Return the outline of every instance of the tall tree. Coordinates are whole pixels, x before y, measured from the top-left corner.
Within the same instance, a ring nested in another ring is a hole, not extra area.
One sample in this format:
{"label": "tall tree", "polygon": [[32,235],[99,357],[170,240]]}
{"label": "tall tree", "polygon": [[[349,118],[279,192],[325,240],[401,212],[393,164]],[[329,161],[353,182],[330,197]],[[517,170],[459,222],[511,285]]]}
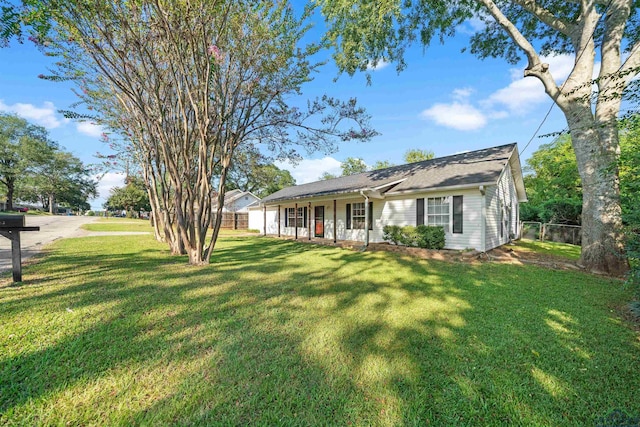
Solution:
{"label": "tall tree", "polygon": [[43,127],[30,124],[26,120],[14,115],[0,114],[0,182],[5,188],[6,192],[7,210],[12,210],[15,192],[21,180],[25,180],[34,169],[45,163],[56,149],[56,144],[48,140],[48,133]]}
{"label": "tall tree", "polygon": [[254,145],[248,144],[247,146],[241,147],[235,155],[227,176],[226,190],[239,189],[243,191],[249,191],[261,198],[273,193],[283,188],[296,185],[295,179],[291,175],[289,171],[281,169],[274,165],[271,160],[262,154]]}
{"label": "tall tree", "polygon": [[97,196],[97,182],[92,178],[91,170],[82,163],[80,159],[65,151],[55,150],[45,161],[32,169],[29,177],[20,188],[21,198],[34,202],[40,202],[52,214],[57,212],[57,204],[77,209],[87,209],[89,200]]}
{"label": "tall tree", "polygon": [[[332,151],[338,142],[351,139],[366,140],[377,133],[368,128],[368,117],[354,100],[342,102],[326,96],[309,102],[305,110],[290,106],[288,102],[321,64],[310,61],[320,47],[302,44],[311,10],[307,9],[298,18],[287,2],[210,0],[183,2],[104,0],[85,2],[51,0],[44,2],[54,21],[50,40],[39,40],[45,52],[61,58],[51,79],[74,79],[80,86],[78,96],[93,108],[97,120],[130,141],[148,187],[158,237],[164,237],[174,253],[187,253],[191,264],[208,264],[218,235],[222,215],[211,215],[212,198],[217,193],[218,209],[222,209],[226,182],[237,148],[247,144],[262,144],[280,158],[297,157],[296,144],[308,150]],[[217,174],[218,191],[212,185],[213,174]]]}
{"label": "tall tree", "polygon": [[580,224],[581,220],[582,192],[581,182],[578,172],[575,155],[572,148],[571,139],[568,135],[563,135],[550,144],[541,145],[537,151],[527,160],[525,170],[527,174],[524,178],[529,202],[523,205],[521,217],[526,220],[561,223]]}
{"label": "tall tree", "polygon": [[342,176],[346,176],[360,173],[368,171],[368,167],[362,159],[358,158],[351,157],[347,157],[341,164]]}
{"label": "tall tree", "polygon": [[109,197],[103,206],[107,209],[114,210],[123,210],[127,211],[128,216],[133,216],[133,212],[144,210],[148,211],[151,209],[145,183],[142,179],[132,175],[126,177],[125,182],[125,186],[111,189]]}
{"label": "tall tree", "polygon": [[635,115],[622,121],[621,130],[621,139],[620,172],[621,200],[623,219],[626,225],[630,226],[638,232],[640,229],[640,123],[640,116]]}
{"label": "tall tree", "polygon": [[384,161],[377,161],[372,165],[371,170],[376,170],[388,168],[396,165],[387,160],[382,160]]}
{"label": "tall tree", "polygon": [[[336,45],[335,59],[340,69],[349,73],[366,70],[371,61],[397,61],[399,70],[405,67],[404,54],[408,46],[416,40],[428,46],[434,37],[441,40],[454,34],[467,19],[478,18],[485,25],[471,37],[470,51],[481,58],[502,57],[515,65],[523,54],[528,62],[523,76],[539,79],[546,92],[565,115],[570,132],[583,188],[582,218],[584,229],[581,261],[589,270],[617,274],[623,274],[628,267],[623,255],[622,226],[617,162],[620,151],[617,124],[623,94],[640,69],[640,24],[636,3],[630,0],[586,0],[578,1],[542,0],[464,0],[453,2],[430,0],[373,2],[362,0],[318,0],[328,23],[328,39]],[[542,56],[555,53],[573,55],[574,67],[565,82],[559,85]],[[595,82],[596,60],[601,64]],[[594,83],[597,90],[592,92]]]}
{"label": "tall tree", "polygon": [[338,178],[338,176],[334,174],[332,174],[328,172],[324,172],[318,179],[319,180],[328,180]]}
{"label": "tall tree", "polygon": [[411,149],[406,151],[404,155],[404,159],[407,163],[411,163],[434,159],[435,154],[432,150],[415,149]]}

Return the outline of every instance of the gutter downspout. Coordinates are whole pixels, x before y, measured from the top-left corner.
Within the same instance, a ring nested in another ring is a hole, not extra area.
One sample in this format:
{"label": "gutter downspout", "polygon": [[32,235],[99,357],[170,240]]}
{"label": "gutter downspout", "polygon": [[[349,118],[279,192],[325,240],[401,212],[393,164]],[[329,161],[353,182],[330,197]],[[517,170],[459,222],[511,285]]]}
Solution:
{"label": "gutter downspout", "polygon": [[484,253],[486,252],[486,200],[485,193],[486,193],[484,185],[480,185],[478,188],[482,197],[481,198],[481,252]]}
{"label": "gutter downspout", "polygon": [[365,237],[364,248],[368,247],[369,243],[369,220],[370,222],[369,213],[369,196],[365,195],[363,190],[360,191],[361,196],[363,196],[365,200]]}

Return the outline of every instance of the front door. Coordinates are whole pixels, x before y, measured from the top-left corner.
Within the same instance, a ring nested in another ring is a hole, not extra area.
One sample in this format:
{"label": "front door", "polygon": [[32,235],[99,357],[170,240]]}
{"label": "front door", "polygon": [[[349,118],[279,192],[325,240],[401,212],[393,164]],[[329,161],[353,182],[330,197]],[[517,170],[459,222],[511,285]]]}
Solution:
{"label": "front door", "polygon": [[315,237],[324,237],[324,206],[315,206],[315,225],[314,229],[315,233]]}

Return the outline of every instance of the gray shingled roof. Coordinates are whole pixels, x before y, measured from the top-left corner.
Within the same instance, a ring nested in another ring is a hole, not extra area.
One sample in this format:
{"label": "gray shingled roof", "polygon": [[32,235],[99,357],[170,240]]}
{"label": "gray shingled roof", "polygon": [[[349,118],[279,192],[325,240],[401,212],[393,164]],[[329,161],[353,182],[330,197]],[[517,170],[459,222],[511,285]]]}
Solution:
{"label": "gray shingled roof", "polygon": [[388,190],[387,194],[407,191],[430,190],[445,187],[493,183],[497,182],[516,145],[515,143],[413,163],[327,180],[314,182],[285,188],[264,198],[262,203],[272,203],[278,201],[354,192],[365,189],[384,187],[397,183]]}

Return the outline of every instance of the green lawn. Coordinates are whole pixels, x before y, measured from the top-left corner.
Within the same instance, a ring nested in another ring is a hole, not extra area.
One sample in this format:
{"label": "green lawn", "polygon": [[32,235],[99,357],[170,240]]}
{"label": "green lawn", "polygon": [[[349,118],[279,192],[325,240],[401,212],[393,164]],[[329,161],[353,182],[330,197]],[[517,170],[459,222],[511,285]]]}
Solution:
{"label": "green lawn", "polygon": [[580,260],[581,251],[581,247],[575,245],[563,243],[545,241],[545,243],[537,240],[522,239],[515,242],[518,249],[527,252],[536,252],[541,254],[561,258],[565,258],[574,261]]}
{"label": "green lawn", "polygon": [[24,269],[25,283],[11,287],[8,272],[0,276],[0,424],[15,425],[248,425],[544,425],[591,425],[616,408],[640,417],[640,340],[616,312],[630,297],[620,283],[572,271],[554,271],[537,267],[488,263],[469,265],[420,260],[385,252],[358,252],[258,237],[227,237],[221,240],[209,267],[187,267],[185,257],[173,257],[149,235],[94,237],[57,241],[48,256]]}
{"label": "green lawn", "polygon": [[144,231],[152,233],[153,229],[148,220],[125,218],[101,218],[92,223],[82,225],[82,228],[91,231],[107,232],[138,231]]}

